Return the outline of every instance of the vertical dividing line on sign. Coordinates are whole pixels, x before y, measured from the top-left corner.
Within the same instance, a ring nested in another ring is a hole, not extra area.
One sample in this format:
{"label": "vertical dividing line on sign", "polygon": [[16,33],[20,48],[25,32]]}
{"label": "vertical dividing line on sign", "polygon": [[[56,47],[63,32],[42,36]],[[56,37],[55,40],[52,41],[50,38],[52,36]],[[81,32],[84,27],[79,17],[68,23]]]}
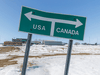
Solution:
{"label": "vertical dividing line on sign", "polygon": [[24,58],[22,71],[21,75],[25,75],[26,73],[27,64],[28,60],[29,50],[30,50],[31,40],[32,34],[28,34],[27,42],[26,47]]}
{"label": "vertical dividing line on sign", "polygon": [[70,64],[71,54],[72,48],[73,40],[69,40],[69,42],[67,54],[66,60],[65,69],[64,75],[68,75],[69,66]]}
{"label": "vertical dividing line on sign", "polygon": [[50,36],[53,36],[54,34],[55,22],[56,21],[52,21],[51,28]]}

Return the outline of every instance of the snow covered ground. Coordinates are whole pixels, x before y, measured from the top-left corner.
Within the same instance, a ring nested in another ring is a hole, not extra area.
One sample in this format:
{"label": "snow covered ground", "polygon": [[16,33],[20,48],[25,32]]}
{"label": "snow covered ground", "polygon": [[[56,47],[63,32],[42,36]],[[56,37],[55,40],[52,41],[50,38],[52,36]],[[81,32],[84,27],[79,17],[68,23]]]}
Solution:
{"label": "snow covered ground", "polygon": [[2,47],[2,44],[0,44],[0,47]]}
{"label": "snow covered ground", "polygon": [[[54,46],[38,45],[33,45],[32,47],[31,45],[30,51],[27,68],[26,75],[64,75],[65,64],[67,51],[68,45],[62,46]],[[98,45],[99,46],[85,45],[73,45],[72,52],[72,54],[70,64],[69,71],[69,75],[100,75],[100,60],[99,62],[100,56],[100,46]],[[2,48],[0,51],[3,53],[0,53],[0,75],[20,75],[21,73],[23,61],[25,49],[25,46],[18,46],[15,48],[15,50],[12,50],[8,52],[2,52]],[[16,48],[18,47],[21,49],[18,49]],[[0,47],[2,47],[1,44]]]}

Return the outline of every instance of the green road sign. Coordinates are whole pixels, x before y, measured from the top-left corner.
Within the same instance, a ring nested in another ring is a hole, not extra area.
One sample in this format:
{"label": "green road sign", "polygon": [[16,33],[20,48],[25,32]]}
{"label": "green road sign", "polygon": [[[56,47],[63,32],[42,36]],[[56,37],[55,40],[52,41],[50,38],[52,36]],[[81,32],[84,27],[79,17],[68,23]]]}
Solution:
{"label": "green road sign", "polygon": [[24,32],[37,34],[50,36],[57,37],[72,39],[79,40],[83,40],[84,36],[85,28],[86,21],[86,17],[78,16],[70,15],[62,14],[54,13],[46,12],[31,8],[23,6],[22,5],[21,18],[20,17],[19,31],[20,31]]}

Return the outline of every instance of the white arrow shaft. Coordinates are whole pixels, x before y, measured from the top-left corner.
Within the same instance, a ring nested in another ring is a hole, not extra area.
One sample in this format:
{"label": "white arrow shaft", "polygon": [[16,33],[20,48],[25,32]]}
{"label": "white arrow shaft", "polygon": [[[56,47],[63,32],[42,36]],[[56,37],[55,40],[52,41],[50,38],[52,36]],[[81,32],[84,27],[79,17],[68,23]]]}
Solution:
{"label": "white arrow shaft", "polygon": [[67,20],[56,19],[43,17],[38,16],[34,15],[32,15],[31,18],[32,18],[45,21],[51,21],[52,22],[50,35],[51,36],[55,35],[54,34],[55,22],[61,23],[65,23],[69,24],[76,25],[76,22]]}
{"label": "white arrow shaft", "polygon": [[32,15],[31,18],[38,19],[39,20],[48,21],[61,23],[65,23],[69,24],[76,25],[76,22],[67,20],[56,19],[43,17],[38,16],[34,15]]}

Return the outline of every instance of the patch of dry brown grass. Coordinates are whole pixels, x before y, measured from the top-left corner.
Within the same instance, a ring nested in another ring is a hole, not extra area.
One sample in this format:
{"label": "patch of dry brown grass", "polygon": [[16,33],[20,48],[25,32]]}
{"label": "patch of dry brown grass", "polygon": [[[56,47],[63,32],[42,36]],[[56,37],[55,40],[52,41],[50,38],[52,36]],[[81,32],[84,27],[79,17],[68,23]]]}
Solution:
{"label": "patch of dry brown grass", "polygon": [[13,59],[12,58],[10,59],[4,59],[0,60],[0,67],[4,67],[4,66],[17,64],[17,61],[9,61]]}
{"label": "patch of dry brown grass", "polygon": [[1,59],[0,62],[0,67],[5,67],[3,66],[11,65],[18,64],[17,61],[12,61],[12,60],[20,57],[24,57],[23,56],[19,56],[9,55],[7,56],[11,58],[3,59]]}
{"label": "patch of dry brown grass", "polygon": [[20,49],[19,47],[0,47],[0,53],[4,53],[16,50],[17,53]]}
{"label": "patch of dry brown grass", "polygon": [[[0,62],[0,67],[5,67],[3,66],[11,65],[18,64],[17,61],[10,61],[18,58],[24,58],[24,56],[19,56],[9,55],[10,58],[5,59],[1,59]],[[45,57],[54,56],[67,55],[67,53],[60,53],[56,54],[44,54],[36,56],[29,56],[29,58],[40,58]],[[73,53],[70,55],[100,55],[100,54],[96,54],[86,53]],[[28,67],[33,65],[34,64],[28,63]],[[21,67],[22,67],[22,66],[21,65]]]}
{"label": "patch of dry brown grass", "polygon": [[70,55],[92,55],[94,54],[88,53],[73,53]]}
{"label": "patch of dry brown grass", "polygon": [[66,48],[61,48],[63,50]]}

